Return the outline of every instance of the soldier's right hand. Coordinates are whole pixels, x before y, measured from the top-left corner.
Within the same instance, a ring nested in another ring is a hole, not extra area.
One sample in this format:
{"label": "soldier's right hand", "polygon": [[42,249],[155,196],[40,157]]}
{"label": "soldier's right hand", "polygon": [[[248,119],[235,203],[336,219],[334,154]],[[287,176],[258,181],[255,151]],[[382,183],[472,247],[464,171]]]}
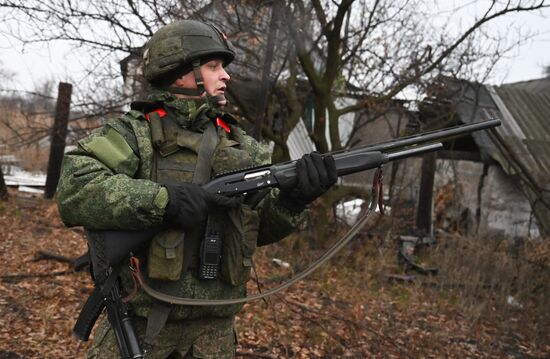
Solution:
{"label": "soldier's right hand", "polygon": [[207,220],[209,210],[217,206],[233,208],[237,207],[240,203],[239,199],[216,194],[209,193],[196,184],[188,183],[173,185],[164,185],[168,192],[169,201],[166,208],[165,219],[168,223],[172,223],[184,228],[188,228],[202,224]]}

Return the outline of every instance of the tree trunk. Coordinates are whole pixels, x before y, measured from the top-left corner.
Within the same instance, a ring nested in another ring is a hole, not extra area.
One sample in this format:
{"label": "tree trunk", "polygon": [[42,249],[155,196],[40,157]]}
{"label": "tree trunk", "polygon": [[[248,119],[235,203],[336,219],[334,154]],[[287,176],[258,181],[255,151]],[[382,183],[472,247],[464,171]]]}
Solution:
{"label": "tree trunk", "polygon": [[259,117],[255,119],[254,130],[254,136],[256,140],[261,141],[262,127],[266,117],[266,108],[269,102],[270,92],[270,81],[271,67],[273,62],[275,42],[278,28],[278,20],[280,11],[279,6],[279,2],[275,1],[272,6],[272,10],[269,33],[267,38],[266,51],[263,63],[261,87],[260,92],[260,96]]}
{"label": "tree trunk", "polygon": [[60,82],[58,89],[58,96],[56,108],[54,124],[50,138],[51,144],[49,158],[45,191],[45,198],[49,199],[53,198],[59,179],[61,167],[65,146],[70,107],[72,88],[71,84]]}
{"label": "tree trunk", "polygon": [[0,200],[7,200],[9,196],[7,190],[6,184],[5,183],[3,174],[1,166],[0,167]]}
{"label": "tree trunk", "polygon": [[431,235],[432,229],[433,186],[434,182],[436,159],[436,153],[427,153],[423,158],[421,172],[421,179],[418,206],[416,220],[416,225],[418,229],[427,235]]}
{"label": "tree trunk", "polygon": [[273,150],[272,159],[273,164],[274,163],[284,162],[290,160],[290,155],[289,150],[287,145],[283,146],[276,143]]}
{"label": "tree trunk", "polygon": [[[396,176],[399,169],[399,161],[394,161],[396,162],[393,162],[388,166],[385,168],[391,168],[389,186],[388,188],[389,200],[392,206],[394,205],[394,195]],[[394,138],[398,138],[401,132],[402,116],[399,116],[396,131],[394,135],[393,136]]]}
{"label": "tree trunk", "polygon": [[331,151],[336,151],[342,149],[340,133],[339,128],[339,116],[332,108],[329,112],[329,134],[331,145]]}
{"label": "tree trunk", "polygon": [[316,147],[316,150],[322,153],[328,152],[328,145],[326,137],[326,108],[325,104],[319,95],[315,94],[315,119],[312,139]]}
{"label": "tree trunk", "polygon": [[290,152],[287,144],[288,136],[300,120],[303,113],[303,108],[302,101],[298,97],[296,87],[297,69],[297,65],[295,49],[292,46],[289,51],[289,71],[290,75],[287,80],[285,87],[286,105],[288,109],[288,115],[285,119],[278,118],[278,121],[283,121],[279,126],[273,126],[273,130],[277,127],[281,129],[276,140],[272,138],[275,144],[271,162],[276,163],[290,160]]}

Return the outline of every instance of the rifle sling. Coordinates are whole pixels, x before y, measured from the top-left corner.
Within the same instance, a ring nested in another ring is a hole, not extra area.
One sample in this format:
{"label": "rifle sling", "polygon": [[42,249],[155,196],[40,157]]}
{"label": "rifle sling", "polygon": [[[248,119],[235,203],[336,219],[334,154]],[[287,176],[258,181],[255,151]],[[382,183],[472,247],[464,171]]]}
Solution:
{"label": "rifle sling", "polygon": [[218,138],[216,128],[212,122],[208,122],[204,132],[197,156],[197,160],[193,176],[192,183],[201,185],[206,183],[210,179],[212,167],[211,159],[218,142]]}
{"label": "rifle sling", "polygon": [[369,208],[374,211],[378,207],[381,214],[384,215],[383,196],[383,174],[382,165],[376,169],[373,179],[371,190],[371,202]]}
{"label": "rifle sling", "polygon": [[130,258],[130,266],[133,274],[136,280],[147,294],[156,299],[163,302],[178,305],[201,306],[210,306],[239,304],[265,298],[281,291],[287,288],[298,281],[303,279],[309,275],[332,257],[339,251],[366,226],[367,222],[372,210],[369,208],[366,212],[352,227],[352,228],[325,253],[318,259],[307,267],[306,269],[280,285],[267,291],[246,297],[241,298],[219,299],[215,300],[178,297],[153,289],[146,281],[140,271],[139,260],[135,257]]}

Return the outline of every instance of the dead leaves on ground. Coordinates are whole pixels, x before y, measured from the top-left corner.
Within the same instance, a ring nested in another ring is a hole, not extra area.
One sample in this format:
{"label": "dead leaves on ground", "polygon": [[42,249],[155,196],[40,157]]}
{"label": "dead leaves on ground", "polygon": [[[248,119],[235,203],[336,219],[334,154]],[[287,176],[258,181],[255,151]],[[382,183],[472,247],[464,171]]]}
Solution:
{"label": "dead leaves on ground", "polygon": [[[347,256],[352,259],[354,252],[350,250],[335,263],[325,266],[308,279],[267,300],[247,304],[236,321],[239,334],[238,356],[246,358],[441,358],[479,357],[484,358],[541,358],[550,356],[549,324],[545,318],[535,317],[527,309],[511,311],[503,318],[495,308],[485,308],[493,314],[473,320],[452,305],[456,293],[424,288],[417,284],[387,284],[366,263],[363,271],[341,267]],[[83,356],[88,345],[73,338],[71,332],[78,313],[92,286],[87,273],[72,273],[69,264],[48,260],[33,261],[40,250],[73,258],[83,253],[86,247],[82,232],[65,228],[59,219],[55,205],[50,202],[13,196],[9,202],[0,203],[0,276],[4,277],[0,282],[0,358],[74,358]],[[273,287],[292,272],[292,268],[277,267],[271,262],[270,247],[260,249],[256,258],[256,267],[264,287]],[[544,256],[537,255],[529,259],[544,262]],[[249,291],[256,292],[256,284],[250,280]],[[365,258],[365,263],[375,262],[377,258]],[[32,276],[66,272],[62,275]],[[482,292],[479,296],[490,296],[491,292]]]}

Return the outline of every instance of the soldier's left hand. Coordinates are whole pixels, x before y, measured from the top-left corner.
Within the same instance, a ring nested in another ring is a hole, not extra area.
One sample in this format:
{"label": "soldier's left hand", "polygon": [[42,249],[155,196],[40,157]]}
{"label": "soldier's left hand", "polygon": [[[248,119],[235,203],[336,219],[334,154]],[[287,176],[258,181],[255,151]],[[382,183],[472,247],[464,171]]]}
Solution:
{"label": "soldier's left hand", "polygon": [[297,182],[293,183],[284,181],[279,183],[281,191],[279,198],[279,202],[287,208],[295,210],[303,210],[303,208],[328,190],[337,180],[337,173],[334,158],[330,155],[322,155],[318,152],[313,152],[309,154],[306,154],[300,159],[296,161],[296,166]]}

